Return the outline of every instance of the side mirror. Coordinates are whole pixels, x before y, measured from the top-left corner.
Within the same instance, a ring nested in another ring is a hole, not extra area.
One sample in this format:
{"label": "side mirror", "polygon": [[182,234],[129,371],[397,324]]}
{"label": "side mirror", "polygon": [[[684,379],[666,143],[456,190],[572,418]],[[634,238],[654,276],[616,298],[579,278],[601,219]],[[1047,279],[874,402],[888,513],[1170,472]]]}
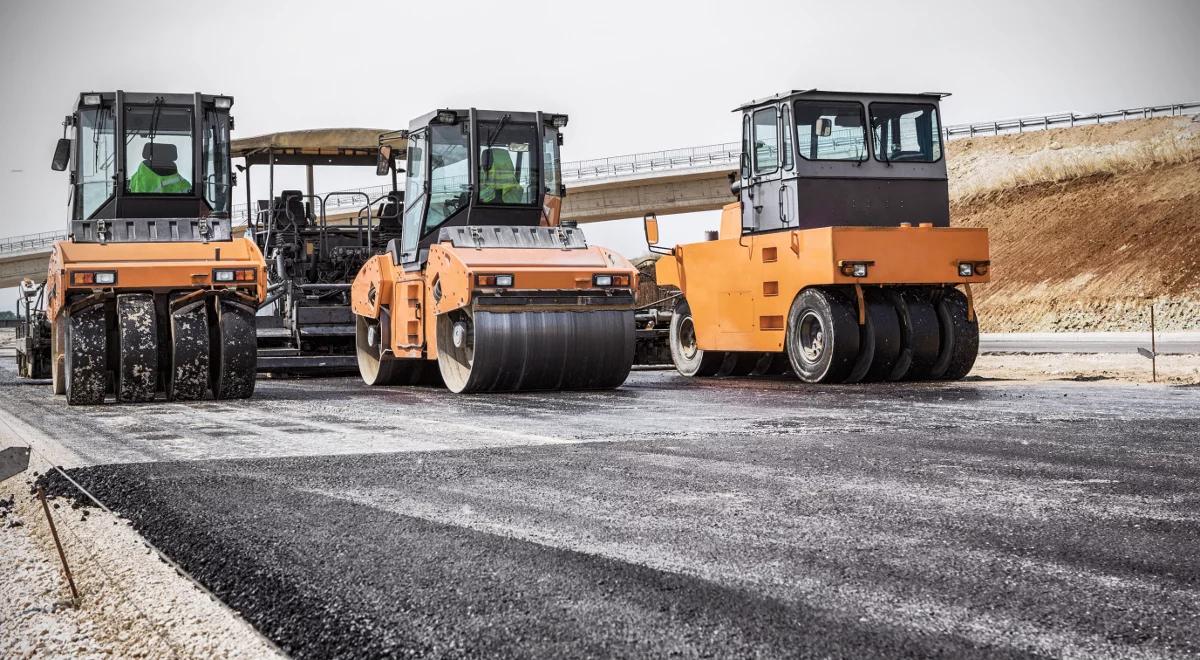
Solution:
{"label": "side mirror", "polygon": [[673,250],[667,248],[663,248],[658,245],[659,241],[659,229],[656,214],[653,212],[647,212],[644,217],[644,231],[648,249],[651,253],[662,254],[672,254]]}
{"label": "side mirror", "polygon": [[376,173],[379,176],[386,176],[391,172],[392,162],[392,147],[389,145],[381,145],[378,150]]}
{"label": "side mirror", "polygon": [[814,129],[816,134],[821,137],[828,137],[832,134],[833,121],[827,118],[817,118]]}
{"label": "side mirror", "polygon": [[559,196],[565,198],[567,194],[567,189],[566,185],[562,184],[560,184],[559,189]]}
{"label": "side mirror", "polygon": [[72,142],[70,138],[60,138],[57,143],[52,162],[52,170],[57,171],[63,171],[67,169],[70,161]]}

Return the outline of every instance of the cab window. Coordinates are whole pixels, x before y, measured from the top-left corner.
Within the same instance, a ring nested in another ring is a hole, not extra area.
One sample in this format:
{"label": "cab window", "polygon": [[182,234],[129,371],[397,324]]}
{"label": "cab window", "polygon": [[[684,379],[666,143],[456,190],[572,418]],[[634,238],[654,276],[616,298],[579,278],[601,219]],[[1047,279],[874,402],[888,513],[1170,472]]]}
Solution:
{"label": "cab window", "polygon": [[105,201],[111,197],[114,191],[113,178],[116,173],[116,166],[114,120],[112,107],[97,106],[81,109],[79,113],[79,145],[80,161],[78,167],[80,174],[78,193],[81,213],[80,217],[86,219],[96,212]]}
{"label": "cab window", "polygon": [[865,124],[863,106],[858,102],[796,101],[793,106],[797,137],[797,152],[802,159],[809,160],[862,161],[867,157]]}
{"label": "cab window", "polygon": [[467,126],[465,122],[452,125],[433,125],[430,129],[430,198],[424,233],[432,231],[460,209],[466,206],[469,200],[469,152]]}
{"label": "cab window", "polygon": [[125,114],[126,191],[133,194],[191,194],[193,190],[193,118],[191,108],[173,107],[157,104],[150,106],[127,106]]}
{"label": "cab window", "polygon": [[538,202],[537,179],[533,174],[535,152],[531,147],[537,144],[537,128],[531,124],[514,124],[505,118],[497,122],[479,122],[480,149],[479,156],[479,189],[478,196],[480,204],[498,206],[530,206]]}
{"label": "cab window", "polygon": [[542,164],[544,193],[552,195],[559,195],[561,191],[561,181],[559,151],[558,138],[559,134],[557,130],[547,126],[544,130],[542,142]]}
{"label": "cab window", "polygon": [[754,170],[756,175],[767,174],[777,171],[779,167],[779,150],[777,110],[773,107],[758,110],[753,113],[754,163]]}
{"label": "cab window", "polygon": [[782,154],[783,168],[789,171],[793,169],[792,142],[792,129],[791,114],[788,107],[784,106],[782,110]]}
{"label": "cab window", "polygon": [[870,107],[873,144],[877,160],[885,162],[935,162],[941,159],[942,152],[940,136],[940,126],[935,106],[928,104],[890,103],[872,103]]}
{"label": "cab window", "polygon": [[422,132],[413,132],[408,139],[405,192],[406,208],[404,212],[402,240],[403,260],[407,262],[416,259],[418,246],[421,235],[421,221],[425,202],[424,187],[426,179],[426,134]]}

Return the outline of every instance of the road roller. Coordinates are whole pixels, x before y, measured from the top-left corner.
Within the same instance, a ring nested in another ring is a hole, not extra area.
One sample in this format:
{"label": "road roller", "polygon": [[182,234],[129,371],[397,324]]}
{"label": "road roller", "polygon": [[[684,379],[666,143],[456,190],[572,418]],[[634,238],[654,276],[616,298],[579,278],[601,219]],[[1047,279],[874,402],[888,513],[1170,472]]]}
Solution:
{"label": "road roller", "polygon": [[742,147],[738,172],[731,174],[731,193],[737,199],[723,208],[719,230],[711,240],[666,248],[658,245],[657,215],[652,211],[645,216],[646,243],[662,256],[656,264],[657,284],[678,286],[683,295],[670,321],[669,340],[673,363],[684,376],[726,376],[791,372],[808,383],[960,379],[972,369],[978,350],[978,326],[970,286],[990,280],[988,230],[950,226],[946,161],[940,116],[941,93],[889,94],[796,90],[747,103],[734,110],[742,115]]}
{"label": "road roller", "polygon": [[[470,109],[440,109],[414,120],[400,136],[405,141],[406,175],[401,238],[389,241],[386,252],[368,259],[352,282],[351,296],[356,325],[356,354],[360,374],[367,385],[442,383],[455,393],[574,389],[606,389],[621,386],[631,369],[635,348],[634,296],[638,272],[627,259],[607,249],[589,245],[580,228],[559,220],[562,197],[560,146],[567,115]],[[376,172],[386,176],[396,160],[394,136],[382,135]]]}
{"label": "road roller", "polygon": [[265,262],[253,240],[233,237],[230,210],[231,189],[234,182],[229,155],[232,97],[216,95],[115,92],[80,94],[74,113],[66,117],[51,167],[57,171],[71,170],[70,235],[52,246],[46,286],[47,313],[51,328],[51,378],[55,394],[65,394],[68,404],[98,404],[110,397],[119,402],[149,401],[161,396],[171,400],[247,398],[254,392],[256,359],[255,314],[265,295]]}

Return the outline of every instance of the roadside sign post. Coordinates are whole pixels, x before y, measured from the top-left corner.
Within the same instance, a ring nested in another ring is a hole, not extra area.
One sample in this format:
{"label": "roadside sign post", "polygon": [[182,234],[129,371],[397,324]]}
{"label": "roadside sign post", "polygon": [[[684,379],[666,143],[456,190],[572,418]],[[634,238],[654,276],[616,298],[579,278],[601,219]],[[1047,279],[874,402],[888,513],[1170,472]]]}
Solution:
{"label": "roadside sign post", "polygon": [[1152,367],[1152,382],[1156,382],[1156,358],[1157,354],[1156,345],[1156,334],[1154,308],[1153,302],[1150,307],[1151,342],[1151,346],[1150,350],[1140,347],[1137,348],[1138,353],[1145,357],[1151,359]]}

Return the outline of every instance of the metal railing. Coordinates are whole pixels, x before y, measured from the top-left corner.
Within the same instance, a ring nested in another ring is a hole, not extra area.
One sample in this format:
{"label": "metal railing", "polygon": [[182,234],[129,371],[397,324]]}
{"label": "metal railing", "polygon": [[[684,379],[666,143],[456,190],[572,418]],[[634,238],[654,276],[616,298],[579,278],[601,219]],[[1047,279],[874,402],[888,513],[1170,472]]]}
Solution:
{"label": "metal railing", "polygon": [[[640,153],[562,163],[562,179],[567,182],[595,181],[652,172],[697,169],[728,165],[737,166],[741,151],[741,142],[728,142],[718,144]],[[1127,120],[1161,117],[1200,115],[1200,101],[1090,113],[1069,112],[974,123],[944,126],[942,132],[945,139],[1009,134],[1040,130],[1056,127],[1119,122]],[[65,232],[44,232],[0,240],[0,254],[40,248],[65,237]],[[361,199],[352,194],[333,198],[326,211],[361,209]],[[370,199],[377,199],[391,189],[389,183],[350,189],[341,192],[366,194]],[[246,225],[248,209],[245,204],[233,205],[231,216],[235,226]]]}

